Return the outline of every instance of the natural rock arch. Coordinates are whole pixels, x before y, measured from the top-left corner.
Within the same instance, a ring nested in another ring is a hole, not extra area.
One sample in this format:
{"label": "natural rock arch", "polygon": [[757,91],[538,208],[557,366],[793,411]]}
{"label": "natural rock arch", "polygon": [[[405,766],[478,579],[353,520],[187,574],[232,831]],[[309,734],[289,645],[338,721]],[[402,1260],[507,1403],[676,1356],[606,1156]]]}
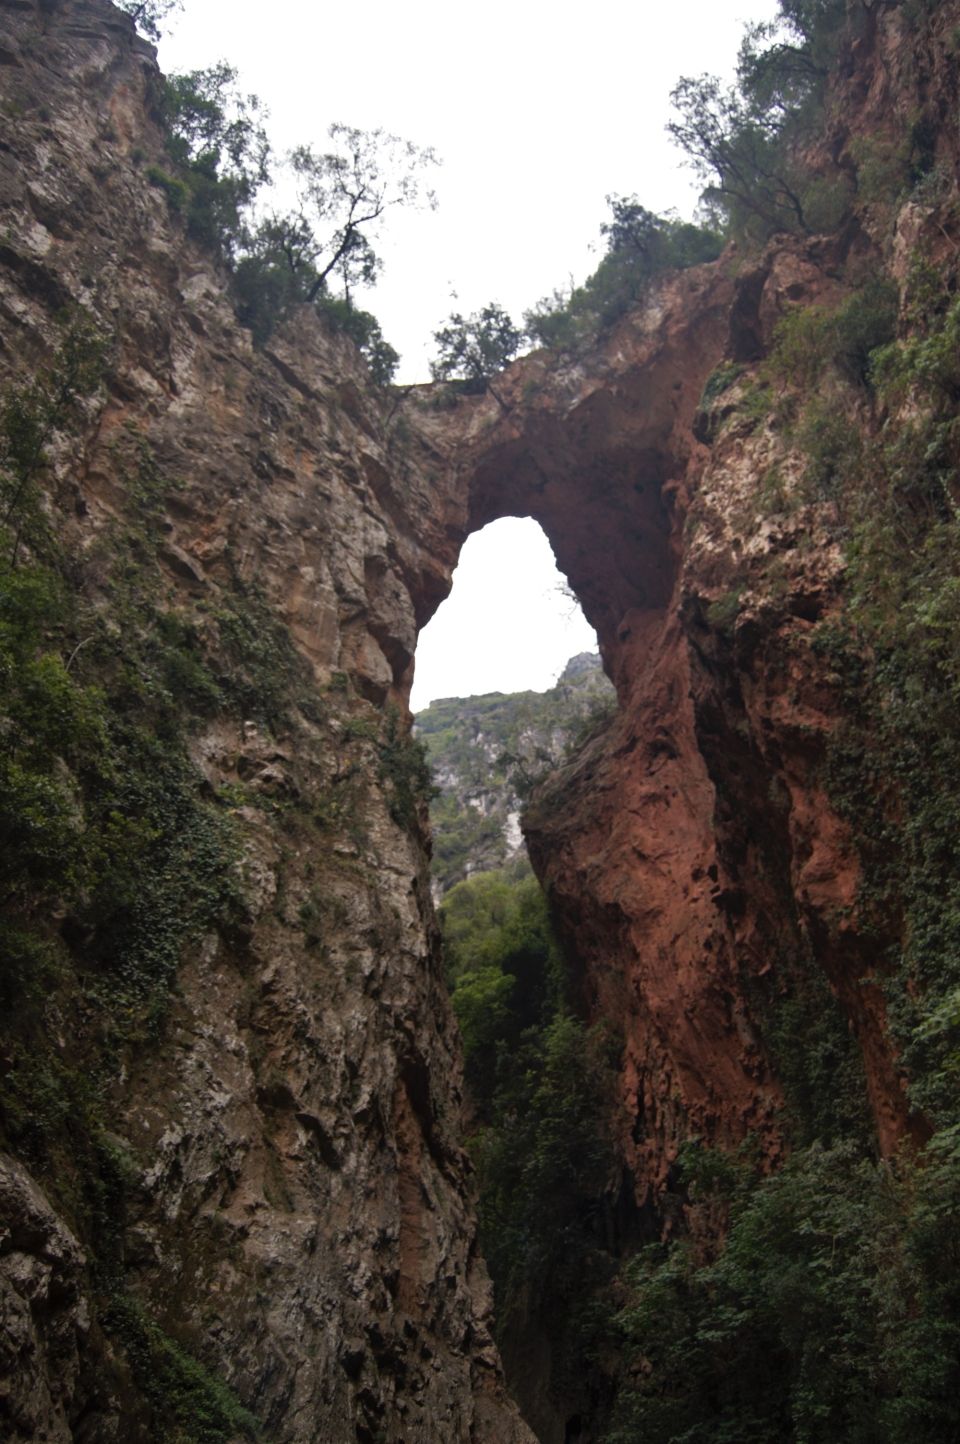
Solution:
{"label": "natural rock arch", "polygon": [[692,290],[724,292],[730,285],[714,275],[693,272],[626,324],[586,375],[572,364],[548,371],[536,356],[512,369],[494,397],[464,399],[450,412],[431,413],[431,393],[415,398],[416,417],[446,461],[447,555],[454,561],[463,537],[503,515],[532,516],[542,527],[599,641],[604,663],[627,709],[527,814],[526,829],[531,853],[584,968],[584,1005],[588,1013],[625,1019],[624,1154],[643,1190],[661,1178],[679,1121],[673,1095],[706,1136],[739,1136],[747,1123],[765,1131],[779,1096],[766,1077],[761,1047],[737,988],[730,921],[716,902],[722,890],[713,823],[715,792],[696,736],[690,651],[679,618],[683,529],[691,479],[707,451],[694,440],[693,422],[706,375],[721,357],[729,333],[715,294],[699,312],[695,344],[681,321]]}

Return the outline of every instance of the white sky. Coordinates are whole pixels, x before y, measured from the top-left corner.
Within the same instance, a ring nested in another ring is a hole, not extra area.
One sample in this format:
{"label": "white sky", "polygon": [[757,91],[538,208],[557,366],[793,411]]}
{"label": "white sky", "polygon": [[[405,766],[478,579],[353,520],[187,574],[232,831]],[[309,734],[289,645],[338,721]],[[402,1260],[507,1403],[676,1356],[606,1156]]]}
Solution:
{"label": "white sky", "polygon": [[[302,142],[323,150],[330,121],[387,131],[436,150],[443,163],[430,178],[440,203],[437,212],[393,212],[378,251],[386,266],[375,291],[362,298],[402,357],[398,381],[427,380],[433,332],[454,308],[468,314],[495,299],[520,320],[523,311],[557,286],[582,281],[596,265],[599,225],[608,216],[607,193],[634,194],[651,210],[692,214],[697,187],[665,132],[670,91],[681,74],[731,73],[745,21],[772,18],[776,0],[595,1],[587,7],[556,0],[485,0],[457,6],[446,0],[369,0],[361,6],[308,4],[303,0],[185,0],[185,9],[159,48],[165,70],[195,70],[224,58],[237,68],[242,89],[257,94],[270,110],[269,130],[278,153]],[[569,631],[548,545],[506,554],[497,538],[508,534],[501,522],[487,540],[471,539],[457,574],[456,590],[424,634],[418,653],[417,699],[550,685],[569,655],[595,643]],[[491,639],[491,609],[507,574],[524,578],[531,592],[508,608],[504,636]],[[480,597],[455,625],[446,619],[483,554],[490,558]],[[519,606],[539,618],[527,662],[517,663]],[[462,662],[481,653],[488,639],[501,670],[462,671]],[[434,633],[450,635],[444,661],[433,662]],[[554,593],[553,621],[541,615],[536,599]]]}
{"label": "white sky", "polygon": [[462,550],[451,595],[421,634],[416,657],[416,675],[411,703],[414,712],[438,697],[477,695],[497,691],[544,690],[552,686],[567,660],[578,652],[597,650],[596,636],[577,605],[558,591],[563,578],[557,573],[551,548],[539,524],[531,519],[503,518],[468,538]]}

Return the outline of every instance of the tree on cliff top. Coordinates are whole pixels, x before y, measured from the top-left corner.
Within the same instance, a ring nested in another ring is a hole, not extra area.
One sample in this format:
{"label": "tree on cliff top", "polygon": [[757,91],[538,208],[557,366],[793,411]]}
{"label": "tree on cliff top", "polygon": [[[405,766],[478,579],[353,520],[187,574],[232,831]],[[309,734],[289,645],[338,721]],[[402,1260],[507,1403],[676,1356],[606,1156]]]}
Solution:
{"label": "tree on cliff top", "polygon": [[380,130],[369,132],[335,123],[329,129],[332,148],[320,154],[305,146],[296,148],[288,158],[300,191],[297,208],[285,214],[271,214],[248,233],[236,274],[241,319],[252,328],[255,339],[263,341],[283,314],[296,304],[313,303],[336,328],[351,335],[369,360],[375,379],[387,381],[398,358],[384,340],[374,316],[353,306],[355,287],[374,284],[382,264],[375,248],[383,215],[392,208],[436,204],[434,194],[422,185],[421,171],[438,163],[434,152]]}
{"label": "tree on cliff top", "polygon": [[184,213],[190,233],[197,240],[218,250],[228,263],[245,244],[247,230],[246,217],[259,191],[270,179],[270,146],[263,123],[264,113],[256,96],[242,94],[237,87],[237,71],[222,61],[206,69],[164,78],[159,105],[167,131],[167,147],[180,172],[177,177],[166,176],[154,167],[150,178],[165,189],[172,206]]}
{"label": "tree on cliff top", "polygon": [[329,126],[330,149],[319,154],[306,145],[296,148],[287,159],[298,188],[297,209],[254,221],[250,211],[259,190],[271,180],[271,152],[257,98],[238,93],[235,69],[222,62],[208,69],[170,77],[164,82],[161,103],[171,157],[178,163],[178,174],[170,177],[154,166],[150,178],[166,192],[172,208],[184,214],[192,236],[216,249],[233,269],[239,319],[251,328],[256,342],[264,342],[284,315],[298,304],[313,304],[334,328],[351,336],[369,362],[375,381],[387,381],[399,357],[384,340],[375,317],[353,306],[353,291],[359,285],[373,285],[382,264],[374,246],[384,214],[396,206],[436,205],[434,194],[421,184],[423,169],[438,162],[433,151],[379,130],[368,132],[340,124]]}
{"label": "tree on cliff top", "polygon": [[299,211],[291,218],[301,234],[305,214],[316,228],[306,258],[316,273],[306,298],[312,302],[336,274],[347,297],[355,284],[372,284],[382,266],[372,244],[385,211],[424,203],[435,209],[435,193],[421,186],[420,171],[438,163],[436,153],[378,129],[370,133],[335,122],[327,130],[333,145],[329,151],[317,154],[308,146],[297,147],[289,157],[301,190]]}
{"label": "tree on cliff top", "polygon": [[459,380],[467,393],[481,393],[487,389],[491,377],[505,366],[516,356],[522,341],[522,333],[499,304],[492,302],[467,318],[456,312],[433,334],[439,349],[438,359],[430,364],[434,380]]}
{"label": "tree on cliff top", "polygon": [[155,42],[159,41],[163,32],[163,23],[172,12],[182,9],[182,0],[117,0],[118,7],[132,18],[137,28],[143,32],[148,38]]}
{"label": "tree on cliff top", "polygon": [[816,209],[816,185],[802,150],[820,124],[827,78],[834,63],[845,26],[855,20],[856,6],[848,13],[846,0],[780,0],[778,19],[748,26],[741,45],[735,86],[725,89],[716,76],[683,77],[671,93],[677,116],[666,126],[706,185],[702,197],[709,207],[723,215],[734,231],[768,235],[780,230],[806,230],[814,227],[809,212]]}
{"label": "tree on cliff top", "polygon": [[565,349],[614,322],[642,297],[657,274],[715,259],[723,245],[718,231],[670,216],[659,216],[643,207],[635,196],[608,195],[611,218],[599,227],[608,247],[595,272],[585,282],[566,293],[557,290],[525,314],[526,333],[539,344]]}

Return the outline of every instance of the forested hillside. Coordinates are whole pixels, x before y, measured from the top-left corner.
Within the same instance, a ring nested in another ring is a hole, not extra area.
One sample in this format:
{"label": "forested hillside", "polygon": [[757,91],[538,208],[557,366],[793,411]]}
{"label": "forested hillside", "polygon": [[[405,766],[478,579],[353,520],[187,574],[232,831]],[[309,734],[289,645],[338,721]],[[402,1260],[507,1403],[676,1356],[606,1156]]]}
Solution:
{"label": "forested hillside", "polygon": [[614,706],[614,694],[596,654],[583,653],[570,660],[554,687],[542,693],[528,692],[436,700],[416,715],[415,733],[424,744],[437,792],[430,809],[433,844],[432,874],[440,894],[473,872],[502,867],[525,856],[519,822],[522,805],[540,779],[575,749],[593,727],[602,722]]}

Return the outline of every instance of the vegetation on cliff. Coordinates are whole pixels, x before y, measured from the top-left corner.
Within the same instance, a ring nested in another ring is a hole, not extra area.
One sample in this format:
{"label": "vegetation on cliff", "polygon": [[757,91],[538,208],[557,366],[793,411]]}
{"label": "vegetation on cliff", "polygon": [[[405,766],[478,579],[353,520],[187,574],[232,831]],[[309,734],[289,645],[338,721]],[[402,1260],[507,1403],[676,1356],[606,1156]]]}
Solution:
{"label": "vegetation on cliff", "polygon": [[691,1208],[724,1218],[725,1241],[711,1257],[689,1240],[651,1246],[628,1268],[629,1302],[614,1321],[630,1364],[607,1437],[611,1444],[633,1444],[639,1440],[807,1441],[811,1444],[940,1441],[957,1434],[960,1343],[960,1259],[957,1254],[960,1153],[953,1138],[930,1149],[923,1161],[878,1162],[852,1143],[813,1146],[795,1153],[776,1176],[757,1182],[746,1165],[692,1148],[685,1153],[683,1175]]}
{"label": "vegetation on cliff", "polygon": [[302,145],[293,150],[286,162],[299,198],[293,211],[256,216],[252,205],[274,178],[276,167],[257,98],[239,93],[235,69],[222,62],[208,69],[163,79],[158,102],[175,171],[150,167],[149,178],[164,192],[173,211],[183,215],[189,235],[220,255],[230,269],[239,320],[249,327],[257,344],[264,344],[279,323],[298,306],[311,305],[332,329],[351,337],[368,363],[373,380],[382,385],[389,381],[400,357],[384,339],[377,318],[353,304],[357,286],[372,286],[382,265],[374,245],[381,219],[390,208],[435,202],[420,184],[419,171],[436,163],[434,153],[380,130],[368,132],[340,124],[329,126],[330,150],[319,152]]}
{"label": "vegetation on cliff", "polygon": [[[594,1341],[599,1312],[596,1300],[615,1272],[603,1223],[601,1200],[615,1171],[614,1120],[619,1043],[608,1024],[589,1026],[578,1016],[575,972],[556,939],[542,889],[535,879],[494,871],[475,875],[451,889],[440,912],[449,985],[463,1040],[471,1124],[468,1145],[476,1165],[479,1185],[481,1242],[495,1287],[497,1331],[509,1365],[530,1331],[549,1338],[556,1363],[552,1386],[560,1395],[568,1390],[567,1368],[581,1372]],[[513,1382],[522,1400],[529,1391],[530,1381],[518,1376]]]}
{"label": "vegetation on cliff", "polygon": [[[880,989],[911,1106],[909,1138],[895,1154],[881,1159],[864,1107],[865,1087],[860,1056],[814,948],[771,945],[770,970],[750,1000],[785,1094],[786,1162],[772,1174],[745,1148],[739,1157],[693,1141],[683,1149],[660,1206],[668,1237],[641,1250],[627,1267],[609,1258],[584,1283],[593,1333],[580,1347],[605,1376],[589,1426],[612,1444],[706,1440],[908,1441],[953,1438],[960,1428],[960,1262],[956,1248],[960,1137],[956,1100],[960,1052],[960,946],[956,840],[960,833],[958,534],[958,211],[949,146],[936,130],[934,98],[914,110],[900,142],[859,134],[829,156],[822,143],[835,115],[836,61],[872,24],[871,5],[783,4],[780,25],[752,30],[743,47],[738,89],[726,95],[709,78],[680,83],[676,132],[702,171],[718,223],[750,248],[786,231],[799,236],[866,224],[877,249],[870,264],[856,246],[838,269],[833,300],[786,307],[762,364],[726,359],[706,383],[698,439],[764,431],[775,458],[751,502],[764,523],[809,507],[826,515],[847,562],[841,605],[811,627],[807,643],[824,666],[843,718],[823,756],[822,778],[834,807],[849,825],[861,866],[855,921],[863,953],[855,986]],[[493,948],[459,986],[473,1066],[483,1071],[514,1027],[512,966]],[[729,675],[748,666],[757,633],[740,624],[750,571],[742,582],[708,607],[704,618]],[[909,3],[891,8],[929,67],[935,7]],[[505,1238],[524,1203],[487,1173],[480,1174]],[[773,570],[762,580],[766,607],[777,607]],[[501,1258],[493,1272],[508,1299],[509,1266]],[[913,254],[903,255],[903,234],[915,235]]]}
{"label": "vegetation on cliff", "polygon": [[[696,434],[704,446],[755,442],[766,467],[734,516],[739,568],[696,614],[734,721],[718,740],[749,760],[770,813],[793,807],[742,706],[756,650],[788,611],[784,556],[754,542],[790,514],[817,520],[846,561],[841,591],[806,604],[788,644],[818,663],[818,702],[832,708],[829,738],[796,721],[792,741],[847,828],[861,868],[855,901],[801,929],[794,909],[754,927],[721,987],[742,986],[750,1015],[728,1014],[757,1087],[774,1077],[784,1099],[776,1155],[688,1140],[638,1206],[620,1157],[628,1122],[616,1112],[621,1039],[588,1016],[577,959],[562,950],[533,880],[484,871],[450,890],[441,912],[449,982],[463,1037],[483,1240],[495,1282],[500,1337],[517,1377],[528,1337],[545,1339],[553,1397],[572,1405],[566,1433],[617,1444],[770,1441],[932,1444],[960,1432],[960,1117],[960,911],[956,849],[960,828],[960,591],[958,211],[948,148],[919,109],[903,145],[863,136],[825,161],[816,142],[829,116],[830,68],[876,6],[783,0],[781,26],[748,37],[736,95],[684,81],[678,129],[706,171],[723,226],[748,243],[835,225],[822,300],[785,304],[762,362],[736,339],[704,390]],[[433,1205],[416,1169],[458,1163],[437,1141],[442,1119],[411,1022],[429,994],[402,994],[401,979],[433,963],[408,944],[420,913],[396,913],[392,933],[331,887],[325,866],[377,877],[364,845],[364,797],[376,792],[380,828],[400,837],[405,896],[424,886],[407,857],[421,827],[430,772],[398,712],[362,702],[338,672],[325,699],[310,682],[286,631],[225,549],[219,582],[178,590],[159,560],[179,483],[135,425],[118,420],[109,447],[116,494],[81,548],[57,536],[70,469],[54,464],[94,422],[110,349],[103,338],[69,317],[47,361],[0,397],[0,873],[4,889],[0,1141],[30,1167],[87,1248],[97,1322],[126,1360],[155,1435],[220,1444],[256,1427],[229,1389],[139,1301],[125,1223],[146,1167],[113,1126],[138,1057],[158,1060],[184,964],[219,939],[239,960],[256,1105],[268,1116],[296,1085],[288,1055],[258,1075],[256,999],[276,1007],[274,963],[293,937],[311,965],[293,976],[295,1059],[307,1071],[305,988],[317,985],[321,1011],[352,971],[351,1040],[384,1016],[378,1047],[403,1036],[378,1096],[346,1053],[340,1130],[367,1129],[378,1156],[410,1165],[405,1262],[432,1243]],[[227,114],[223,72],[167,92],[175,169],[151,176],[196,234],[220,245],[239,286],[269,295],[265,326],[293,302],[322,298],[329,265],[354,278],[375,264],[347,221],[326,262],[291,222],[245,246],[242,214],[265,163],[256,120],[243,106]],[[446,700],[420,715],[420,732],[450,797],[436,830],[441,881],[460,877],[477,844],[494,856],[506,816],[570,737],[569,703],[588,714],[594,697],[574,676],[545,698]],[[617,199],[598,276],[538,321],[559,347],[621,313],[662,268],[715,252],[719,234],[650,216],[636,201]],[[215,788],[196,763],[201,724],[279,731],[296,711],[307,775],[259,792],[242,773]],[[906,1090],[902,1147],[882,1159],[866,1115],[863,1060],[837,996],[868,996],[892,1033],[891,1068]],[[357,1437],[376,1439],[383,1397],[405,1389],[399,1334],[380,1328],[410,1277],[385,1266],[382,1315],[341,1369],[370,1403]],[[260,960],[251,960],[239,829],[269,817],[295,892],[277,904]],[[329,1187],[343,1172],[338,1139],[291,1101],[291,1143]],[[793,859],[774,827],[750,841],[767,898],[784,899]],[[329,960],[330,918],[368,936],[367,953]],[[750,778],[720,769],[716,805],[747,808]],[[280,1149],[267,1127],[259,1137],[268,1177],[249,1212],[267,1209]],[[218,1226],[235,1165],[228,1159],[201,1201]],[[404,1157],[386,1118],[391,1098],[423,1148]],[[901,18],[920,28],[936,9],[911,0]],[[323,1111],[334,1066],[311,1076]],[[632,1232],[626,1240],[611,1216],[623,1197]],[[285,1225],[310,1209],[284,1194]],[[381,1225],[362,1270],[393,1238]],[[665,1098],[682,1138],[684,1099]],[[322,186],[330,171],[313,156],[303,162]],[[324,1247],[315,1231],[296,1257]],[[732,889],[717,907],[746,907]]]}
{"label": "vegetation on cliff", "polygon": [[88,1245],[105,1327],[125,1344],[153,1399],[188,1438],[218,1444],[253,1422],[226,1388],[147,1320],[126,1293],[122,1256],[123,1205],[136,1174],[126,1148],[111,1131],[111,1092],[133,1049],[158,1043],[185,948],[198,934],[233,927],[240,915],[237,844],[227,808],[208,796],[187,751],[191,720],[226,704],[231,692],[250,685],[224,634],[218,664],[205,655],[194,624],[163,607],[155,566],[160,498],[175,483],[160,474],[148,447],[134,434],[116,440],[117,463],[128,478],[128,508],[85,565],[97,565],[109,612],[76,590],[80,558],[59,543],[38,490],[49,468],[51,443],[81,429],[84,407],[103,382],[104,344],[79,320],[70,324],[49,367],[7,393],[0,408],[0,480],[5,502],[0,569],[0,878],[5,906],[0,932],[0,998],[3,1014],[0,1144],[29,1163]]}
{"label": "vegetation on cliff", "polygon": [[618,320],[647,293],[653,280],[669,270],[680,269],[718,258],[723,246],[723,236],[715,226],[684,221],[672,216],[658,216],[647,209],[634,197],[613,196],[607,198],[612,218],[600,226],[607,250],[595,272],[581,286],[555,291],[524,314],[526,330],[533,342],[562,351],[575,348]]}

